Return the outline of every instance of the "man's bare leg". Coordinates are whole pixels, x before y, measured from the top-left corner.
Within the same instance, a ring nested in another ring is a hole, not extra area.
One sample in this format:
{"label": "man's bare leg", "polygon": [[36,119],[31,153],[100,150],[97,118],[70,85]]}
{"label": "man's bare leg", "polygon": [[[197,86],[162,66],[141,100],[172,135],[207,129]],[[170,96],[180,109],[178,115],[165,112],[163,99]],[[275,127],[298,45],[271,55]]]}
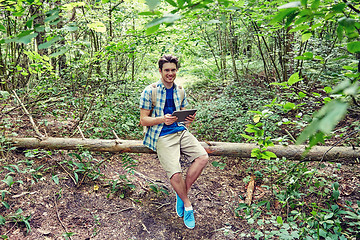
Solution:
{"label": "man's bare leg", "polygon": [[185,207],[190,207],[191,203],[188,197],[188,193],[192,185],[197,179],[200,175],[202,171],[205,167],[208,161],[208,157],[206,154],[195,159],[191,166],[189,168],[186,176],[186,180],[184,182],[184,180],[181,173],[176,173],[171,177],[170,182],[174,189],[178,195],[183,201]]}
{"label": "man's bare leg", "polygon": [[197,179],[200,175],[203,169],[204,169],[208,162],[208,155],[204,155],[195,159],[191,166],[189,168],[187,173],[185,182],[186,188],[186,193],[188,193],[192,185]]}
{"label": "man's bare leg", "polygon": [[187,195],[187,192],[186,185],[181,173],[176,173],[171,177],[170,182],[171,184],[178,195],[183,201],[185,207],[190,207],[191,205],[191,203]]}

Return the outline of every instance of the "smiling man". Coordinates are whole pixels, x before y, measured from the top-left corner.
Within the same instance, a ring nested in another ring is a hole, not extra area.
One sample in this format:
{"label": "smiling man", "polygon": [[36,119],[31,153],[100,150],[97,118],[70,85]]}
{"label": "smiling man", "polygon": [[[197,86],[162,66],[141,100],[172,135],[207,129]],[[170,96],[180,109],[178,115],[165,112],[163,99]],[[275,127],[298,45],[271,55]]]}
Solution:
{"label": "smiling man", "polygon": [[[161,164],[170,179],[170,182],[176,193],[176,212],[179,217],[183,217],[186,227],[191,229],[195,227],[195,223],[194,212],[188,196],[189,191],[192,185],[200,175],[208,161],[208,154],[198,141],[187,129],[183,123],[176,122],[177,117],[170,115],[176,110],[184,110],[188,103],[183,89],[174,83],[178,69],[178,58],[172,55],[165,55],[158,60],[159,70],[161,78],[156,84],[152,84],[145,88],[141,95],[140,102],[140,125],[148,127],[144,139],[144,145],[157,152],[158,157]],[[184,179],[182,175],[182,171],[180,163],[180,154],[183,154],[186,159],[192,163],[188,170]],[[188,125],[195,120],[195,114],[190,116],[185,120]],[[154,93],[156,97],[155,106],[153,102]]]}

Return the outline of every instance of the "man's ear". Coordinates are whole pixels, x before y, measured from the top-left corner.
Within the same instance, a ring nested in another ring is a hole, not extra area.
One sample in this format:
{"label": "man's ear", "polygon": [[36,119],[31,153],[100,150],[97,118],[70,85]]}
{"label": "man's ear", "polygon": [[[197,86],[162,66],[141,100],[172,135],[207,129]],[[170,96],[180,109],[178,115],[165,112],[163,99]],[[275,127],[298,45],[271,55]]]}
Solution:
{"label": "man's ear", "polygon": [[162,71],[160,67],[159,69],[159,73],[163,72]]}

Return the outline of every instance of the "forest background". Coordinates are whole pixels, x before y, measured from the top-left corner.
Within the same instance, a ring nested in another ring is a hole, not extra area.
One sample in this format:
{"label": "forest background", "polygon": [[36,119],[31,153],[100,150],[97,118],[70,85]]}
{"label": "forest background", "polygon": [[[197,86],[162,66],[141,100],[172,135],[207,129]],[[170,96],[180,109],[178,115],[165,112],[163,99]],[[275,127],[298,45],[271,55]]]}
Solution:
{"label": "forest background", "polygon": [[[241,204],[233,211],[252,225],[277,227],[259,230],[256,226],[246,236],[258,239],[277,237],[281,239],[354,239],[359,236],[360,204],[358,162],[346,163],[354,168],[356,183],[348,199],[339,206],[340,188],[337,176],[320,174],[323,162],[309,166],[307,162],[294,162],[279,158],[265,149],[274,144],[298,144],[359,147],[359,83],[360,61],[359,22],[360,6],[358,1],[248,1],[178,0],[118,1],[106,0],[73,2],[28,0],[24,1],[1,1],[0,39],[1,161],[2,180],[0,225],[4,240],[9,228],[23,224],[27,231],[31,230],[30,217],[11,204],[14,186],[23,184],[20,176],[28,174],[35,178],[34,185],[44,174],[49,174],[55,183],[59,182],[58,173],[61,169],[50,169],[35,164],[34,159],[57,153],[37,149],[23,152],[26,161],[15,163],[10,158],[17,151],[9,142],[9,137],[44,137],[71,137],[83,135],[88,138],[114,139],[114,134],[121,139],[142,139],[142,131],[139,125],[138,99],[145,86],[158,80],[157,60],[164,54],[171,53],[179,57],[181,66],[177,80],[185,85],[192,108],[198,109],[197,120],[191,128],[201,140],[208,141],[257,143],[259,148],[252,153],[247,171],[251,174],[243,181],[249,182],[252,175],[262,182],[272,180],[267,184],[272,193],[269,199],[251,205]],[[101,177],[99,163],[85,162],[86,150],[79,151],[64,164],[78,183],[86,177],[88,181],[98,181]],[[115,183],[117,190],[132,186],[124,176]],[[265,220],[264,215],[270,216],[274,203],[281,206],[277,216]],[[124,162],[124,169],[137,165],[126,156]],[[215,161],[212,165],[223,169],[227,163]],[[305,204],[305,197],[317,196],[311,204]],[[150,190],[163,192],[167,191],[153,186]],[[35,125],[30,124],[28,115],[34,117]],[[340,170],[342,164],[332,164]],[[64,238],[71,237],[71,233],[65,233]],[[24,116],[23,109],[30,112]]]}

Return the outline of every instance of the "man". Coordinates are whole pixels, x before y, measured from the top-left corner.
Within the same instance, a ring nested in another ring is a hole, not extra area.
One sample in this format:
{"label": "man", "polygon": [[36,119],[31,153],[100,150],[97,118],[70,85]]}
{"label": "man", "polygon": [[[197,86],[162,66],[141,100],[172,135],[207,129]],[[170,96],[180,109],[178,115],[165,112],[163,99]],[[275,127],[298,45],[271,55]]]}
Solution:
{"label": "man", "polygon": [[[144,145],[157,152],[158,157],[161,164],[170,179],[170,182],[176,193],[176,211],[179,217],[184,217],[185,226],[191,229],[195,227],[195,221],[193,209],[190,201],[188,197],[188,193],[192,185],[197,179],[208,162],[208,156],[206,151],[197,140],[186,128],[182,123],[176,123],[177,117],[170,115],[176,110],[183,110],[188,103],[184,92],[183,99],[181,99],[181,89],[174,83],[178,69],[178,58],[172,55],[164,55],[158,62],[161,79],[157,82],[155,87],[150,85],[142,92],[140,102],[140,125],[148,127],[144,139]],[[183,178],[181,173],[180,158],[180,152],[184,155],[189,162],[193,161],[187,172],[185,180]],[[156,104],[152,110],[152,91],[156,91]],[[189,116],[186,120],[187,125],[193,122],[196,114]]]}

